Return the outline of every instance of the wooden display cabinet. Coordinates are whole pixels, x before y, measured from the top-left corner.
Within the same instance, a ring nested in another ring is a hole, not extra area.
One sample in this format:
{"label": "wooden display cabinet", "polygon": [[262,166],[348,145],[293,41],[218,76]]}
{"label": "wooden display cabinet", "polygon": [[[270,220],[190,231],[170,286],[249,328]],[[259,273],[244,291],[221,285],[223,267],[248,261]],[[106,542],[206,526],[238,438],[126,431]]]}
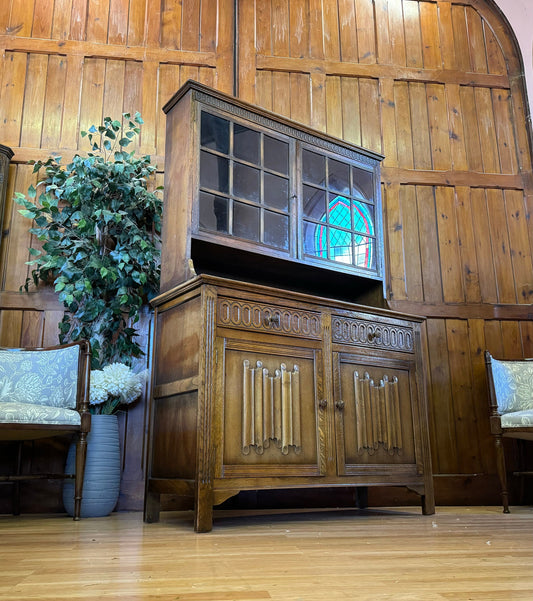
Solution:
{"label": "wooden display cabinet", "polygon": [[144,519],[158,520],[161,494],[169,493],[188,500],[195,510],[195,530],[208,531],[212,526],[213,507],[243,490],[330,487],[406,486],[420,494],[424,513],[434,512],[423,358],[424,320],[385,310],[383,248],[379,168],[383,157],[192,82],[187,82],[165,106],[167,121],[161,295],[152,301],[155,311],[154,373]]}
{"label": "wooden display cabinet", "polygon": [[160,495],[166,493],[188,498],[195,511],[195,530],[202,532],[212,529],[213,506],[244,490],[355,486],[405,486],[420,494],[424,514],[434,513],[422,350],[424,320],[389,312],[279,289],[203,275],[161,294],[154,302],[156,334],[151,434],[145,517],[150,522],[159,520]]}

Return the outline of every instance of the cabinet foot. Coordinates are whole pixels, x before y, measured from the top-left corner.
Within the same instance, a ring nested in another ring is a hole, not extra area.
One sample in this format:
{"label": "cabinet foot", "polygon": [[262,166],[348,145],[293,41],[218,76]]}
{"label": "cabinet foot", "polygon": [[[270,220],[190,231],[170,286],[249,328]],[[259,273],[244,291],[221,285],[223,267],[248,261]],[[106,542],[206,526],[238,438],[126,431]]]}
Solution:
{"label": "cabinet foot", "polygon": [[145,499],[144,516],[144,521],[147,523],[155,523],[159,522],[160,512],[160,493],[148,492],[147,491]]}
{"label": "cabinet foot", "polygon": [[433,497],[429,497],[428,495],[422,495],[421,500],[422,511],[423,515],[433,515],[435,512],[435,505]]}
{"label": "cabinet foot", "polygon": [[212,531],[213,517],[213,496],[211,490],[206,490],[204,491],[199,491],[196,500],[194,511],[195,514],[194,519],[194,530],[199,533],[208,532]]}

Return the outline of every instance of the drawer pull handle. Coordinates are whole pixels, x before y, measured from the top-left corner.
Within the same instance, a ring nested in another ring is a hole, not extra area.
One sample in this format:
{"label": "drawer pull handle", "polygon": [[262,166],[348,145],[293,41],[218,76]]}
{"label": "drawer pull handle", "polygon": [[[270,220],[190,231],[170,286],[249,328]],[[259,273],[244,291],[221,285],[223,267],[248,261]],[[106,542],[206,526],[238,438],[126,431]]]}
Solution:
{"label": "drawer pull handle", "polygon": [[344,410],[345,404],[344,405],[344,401],[341,400],[336,402],[336,408],[340,411]]}
{"label": "drawer pull handle", "polygon": [[369,334],[368,332],[367,338],[369,342],[371,342],[379,335],[375,332],[370,332]]}
{"label": "drawer pull handle", "polygon": [[278,326],[280,325],[280,317],[277,313],[276,315],[271,315],[265,316],[264,320],[264,324],[265,326],[269,326],[273,325]]}
{"label": "drawer pull handle", "polygon": [[326,409],[327,407],[327,400],[321,400],[320,399],[319,404],[320,409]]}

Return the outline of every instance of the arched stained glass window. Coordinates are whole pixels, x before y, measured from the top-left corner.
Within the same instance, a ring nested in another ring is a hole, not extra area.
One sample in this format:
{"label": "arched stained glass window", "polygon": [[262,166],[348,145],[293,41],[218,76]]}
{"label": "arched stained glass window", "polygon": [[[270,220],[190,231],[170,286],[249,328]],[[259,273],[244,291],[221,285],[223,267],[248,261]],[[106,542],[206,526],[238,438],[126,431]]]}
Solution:
{"label": "arched stained glass window", "polygon": [[375,210],[371,174],[346,162],[318,155],[310,151],[303,151],[303,181],[304,251],[305,255],[366,270],[376,270],[377,261],[376,250]]}
{"label": "arched stained glass window", "polygon": [[328,214],[324,213],[320,221],[323,222],[315,227],[314,242],[317,256],[328,259],[328,232],[329,234],[329,247],[330,251],[329,258],[335,261],[367,269],[372,269],[374,264],[374,246],[368,236],[374,236],[374,226],[372,214],[366,204],[354,199],[350,199],[340,196],[335,196],[328,204]]}

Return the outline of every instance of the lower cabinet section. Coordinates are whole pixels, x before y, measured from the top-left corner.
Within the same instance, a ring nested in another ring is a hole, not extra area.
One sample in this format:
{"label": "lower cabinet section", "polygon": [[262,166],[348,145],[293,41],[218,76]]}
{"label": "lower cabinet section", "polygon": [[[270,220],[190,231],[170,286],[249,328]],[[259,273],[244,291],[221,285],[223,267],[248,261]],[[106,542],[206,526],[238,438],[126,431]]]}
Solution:
{"label": "lower cabinet section", "polygon": [[411,316],[202,275],[156,298],[154,368],[145,510],[145,521],[158,520],[161,494],[167,493],[190,498],[195,510],[195,531],[204,532],[212,529],[213,507],[243,490],[331,487],[405,486],[420,494],[423,513],[434,513],[434,503],[429,446],[422,343],[423,320]]}

